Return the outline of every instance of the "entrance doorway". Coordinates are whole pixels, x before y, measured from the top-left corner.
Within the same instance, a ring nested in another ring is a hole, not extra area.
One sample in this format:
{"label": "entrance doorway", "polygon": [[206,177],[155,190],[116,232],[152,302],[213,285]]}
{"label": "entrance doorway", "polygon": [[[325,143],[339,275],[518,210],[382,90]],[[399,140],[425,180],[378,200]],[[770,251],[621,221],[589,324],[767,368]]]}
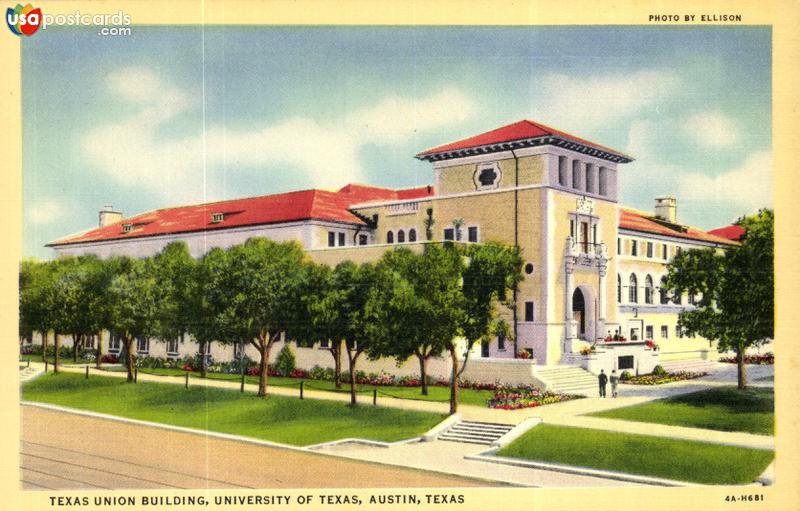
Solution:
{"label": "entrance doorway", "polygon": [[577,325],[577,333],[580,338],[585,338],[586,330],[586,309],[584,296],[580,288],[576,288],[573,294],[572,303],[573,319]]}

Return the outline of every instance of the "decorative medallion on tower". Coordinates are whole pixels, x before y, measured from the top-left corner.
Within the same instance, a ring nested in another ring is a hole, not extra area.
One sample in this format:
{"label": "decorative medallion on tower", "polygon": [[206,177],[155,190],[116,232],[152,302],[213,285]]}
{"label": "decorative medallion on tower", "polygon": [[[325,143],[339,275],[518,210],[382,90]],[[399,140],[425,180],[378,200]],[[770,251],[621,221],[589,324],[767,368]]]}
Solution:
{"label": "decorative medallion on tower", "polygon": [[499,187],[502,175],[498,162],[486,162],[478,165],[473,176],[473,180],[477,190],[488,190],[500,188]]}

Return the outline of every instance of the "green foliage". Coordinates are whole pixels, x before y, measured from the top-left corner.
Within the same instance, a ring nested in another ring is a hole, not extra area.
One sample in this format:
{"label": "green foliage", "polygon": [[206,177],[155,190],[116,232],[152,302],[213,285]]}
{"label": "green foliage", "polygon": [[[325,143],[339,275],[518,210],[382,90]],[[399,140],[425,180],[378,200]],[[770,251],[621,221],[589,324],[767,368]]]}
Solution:
{"label": "green foliage", "polygon": [[631,379],[632,377],[631,373],[629,371],[625,370],[624,369],[620,375],[620,381],[627,381]]}
{"label": "green foliage", "polygon": [[[665,285],[675,292],[702,292],[704,297],[695,309],[682,312],[679,317],[679,324],[690,335],[699,335],[716,341],[719,352],[735,350],[739,356],[743,356],[747,348],[765,343],[774,336],[774,216],[771,210],[766,209],[753,216],[740,219],[739,224],[746,230],[741,245],[728,248],[721,252],[711,249],[686,251],[679,254],[668,264]],[[746,381],[743,366],[739,367],[739,387],[744,388]]]}
{"label": "green foliage", "polygon": [[667,371],[660,365],[656,365],[653,370],[652,373],[654,375],[662,376],[667,374]]}
{"label": "green foliage", "polygon": [[282,376],[288,376],[296,367],[296,361],[295,356],[288,343],[283,346],[283,347],[279,353],[275,363],[275,368]]}

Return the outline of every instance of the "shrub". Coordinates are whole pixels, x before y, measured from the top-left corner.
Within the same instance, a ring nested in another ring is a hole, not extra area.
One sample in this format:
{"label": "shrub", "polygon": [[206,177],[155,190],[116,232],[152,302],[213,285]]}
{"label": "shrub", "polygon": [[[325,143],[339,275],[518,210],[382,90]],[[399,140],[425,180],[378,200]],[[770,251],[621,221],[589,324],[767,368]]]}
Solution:
{"label": "shrub", "polygon": [[653,370],[652,373],[653,375],[662,376],[667,374],[667,371],[660,365],[656,365]]}
{"label": "shrub", "polygon": [[91,362],[96,360],[96,350],[92,349],[84,349],[81,353],[80,357],[82,360]]}
{"label": "shrub", "polygon": [[104,354],[101,358],[101,363],[115,364],[119,363],[119,359],[116,355],[110,354]]}
{"label": "shrub", "polygon": [[536,407],[578,398],[582,396],[577,396],[546,391],[531,387],[498,387],[492,399],[488,400],[488,407],[495,409],[512,410],[524,408]]}
{"label": "shrub", "polygon": [[620,374],[620,381],[629,381],[632,377],[631,373],[629,371],[625,370]]}
{"label": "shrub", "polygon": [[[769,365],[774,364],[774,353],[769,352],[762,355],[758,354],[754,355],[745,355],[743,362],[746,364]],[[736,357],[726,357],[718,359],[720,362],[729,363],[737,363]]]}
{"label": "shrub", "polygon": [[151,369],[156,369],[165,367],[165,361],[163,358],[157,357],[143,356],[138,361],[138,367],[142,368]]}
{"label": "shrub", "polygon": [[282,376],[288,376],[296,367],[296,361],[295,356],[287,342],[279,353],[275,363],[275,369],[278,374]]}
{"label": "shrub", "polygon": [[20,349],[20,354],[27,355],[42,355],[42,345],[27,344],[23,344]]}

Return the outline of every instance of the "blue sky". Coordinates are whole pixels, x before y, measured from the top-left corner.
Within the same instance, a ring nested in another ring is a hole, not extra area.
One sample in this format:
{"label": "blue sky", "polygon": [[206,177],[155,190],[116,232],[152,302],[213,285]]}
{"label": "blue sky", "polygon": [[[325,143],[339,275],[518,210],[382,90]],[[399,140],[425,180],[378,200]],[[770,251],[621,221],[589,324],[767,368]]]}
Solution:
{"label": "blue sky", "polygon": [[132,37],[100,37],[91,28],[52,28],[23,41],[23,144],[24,256],[52,257],[46,242],[96,225],[98,210],[108,203],[127,215],[161,207],[315,187],[335,188],[353,180],[392,188],[428,184],[434,179],[431,166],[412,157],[421,150],[528,117],[635,156],[636,162],[620,167],[621,203],[650,211],[657,194],[677,195],[679,221],[711,229],[772,203],[771,110],[771,33],[768,27],[210,27],[133,27]]}

